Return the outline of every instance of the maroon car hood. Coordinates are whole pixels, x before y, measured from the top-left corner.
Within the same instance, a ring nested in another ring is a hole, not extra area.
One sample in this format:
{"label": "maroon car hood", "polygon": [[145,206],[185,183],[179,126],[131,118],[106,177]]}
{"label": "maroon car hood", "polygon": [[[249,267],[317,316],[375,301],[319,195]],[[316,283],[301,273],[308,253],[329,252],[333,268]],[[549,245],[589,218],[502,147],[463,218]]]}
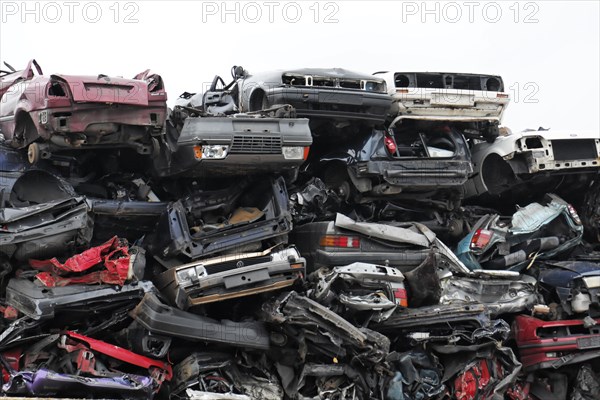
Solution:
{"label": "maroon car hood", "polygon": [[106,103],[126,104],[144,106],[148,106],[148,93],[147,82],[138,80],[100,76],[81,76],[59,75],[52,75],[51,78],[64,81],[68,85],[71,92],[73,101],[77,102]]}

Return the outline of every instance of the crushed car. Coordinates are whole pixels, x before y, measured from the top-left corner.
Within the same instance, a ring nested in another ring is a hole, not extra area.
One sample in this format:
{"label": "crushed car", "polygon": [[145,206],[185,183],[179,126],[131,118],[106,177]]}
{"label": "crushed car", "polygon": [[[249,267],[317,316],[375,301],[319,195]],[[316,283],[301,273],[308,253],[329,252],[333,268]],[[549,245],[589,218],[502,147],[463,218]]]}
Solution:
{"label": "crushed car", "polygon": [[301,164],[307,159],[312,141],[311,131],[308,125],[308,119],[288,118],[271,118],[241,114],[234,117],[187,117],[185,113],[172,114],[167,125],[166,142],[160,148],[160,156],[154,159],[154,168],[158,176],[226,177],[234,176],[242,170],[249,174],[280,173],[295,179]]}
{"label": "crushed car", "polygon": [[170,268],[156,277],[155,282],[159,290],[169,298],[178,308],[186,310],[190,307],[282,289],[292,286],[296,281],[302,279],[305,274],[305,261],[294,247],[280,249],[274,248],[260,252],[236,254],[201,260],[183,265]]}
{"label": "crushed car", "polygon": [[16,148],[28,148],[28,161],[33,165],[41,159],[50,157],[53,151],[74,149],[122,146],[135,148],[140,154],[150,154],[153,150],[153,136],[162,134],[167,112],[167,96],[161,76],[146,71],[131,79],[118,78],[100,74],[96,76],[84,76],[57,74],[45,75],[37,62],[32,59],[24,69],[2,77],[2,92],[0,107],[0,130],[6,141]]}
{"label": "crushed car", "polygon": [[555,191],[563,187],[568,191],[578,189],[585,190],[586,182],[598,175],[600,168],[600,138],[597,132],[556,131],[539,128],[539,130],[526,130],[522,132],[507,132],[491,143],[479,142],[472,147],[472,157],[475,170],[473,175],[465,185],[466,196],[470,198],[484,195],[499,196],[504,194],[522,198],[535,192],[547,192],[549,188]]}
{"label": "crushed car", "polygon": [[310,173],[318,176],[344,199],[354,201],[367,203],[384,199],[388,201],[400,200],[405,203],[420,204],[424,207],[435,207],[447,210],[456,210],[464,195],[464,185],[473,171],[469,146],[461,130],[451,124],[445,122],[411,121],[400,126],[386,130],[374,130],[362,134],[352,140],[337,144],[328,151],[313,150],[310,163],[307,167]]}
{"label": "crushed car", "polygon": [[391,114],[399,120],[406,119],[457,121],[466,123],[471,122],[470,127],[479,131],[480,135],[491,142],[499,133],[499,125],[510,100],[509,94],[505,91],[503,79],[496,75],[457,73],[427,72],[378,72],[373,75],[385,78],[389,92],[394,98]]}
{"label": "crushed car", "polygon": [[583,229],[580,218],[573,206],[554,194],[547,194],[542,203],[535,202],[521,208],[510,217],[502,217],[497,214],[490,214],[483,217],[474,225],[472,231],[458,244],[456,252],[460,260],[471,270],[484,269],[500,270],[504,269],[521,270],[528,268],[535,260],[547,260],[574,247],[582,241]]}
{"label": "crushed car", "polygon": [[206,111],[223,110],[231,110],[231,112],[253,112],[267,109],[276,105],[288,104],[296,108],[298,116],[311,118],[311,128],[316,128],[324,122],[354,121],[365,125],[382,124],[386,118],[393,99],[387,94],[386,84],[383,79],[366,74],[353,72],[340,68],[325,69],[309,68],[250,73],[242,67],[234,66],[232,70],[232,82],[226,85],[221,77],[216,76],[209,90],[202,95],[202,103]]}
{"label": "crushed car", "polygon": [[[597,400],[600,387],[600,246],[598,239],[598,174],[571,167],[572,174],[537,172],[565,185],[533,185],[535,179],[519,176],[532,192],[522,198],[515,193],[464,197],[474,170],[470,152],[495,139],[509,98],[498,75],[435,73],[393,73],[370,76],[342,70],[302,69],[254,75],[237,66],[228,85],[217,76],[208,91],[198,94],[184,93],[156,125],[116,125],[122,110],[147,110],[166,100],[162,79],[148,70],[136,76],[132,84],[157,101],[143,105],[72,102],[75,79],[117,95],[125,94],[127,79],[51,76],[41,96],[75,110],[102,110],[115,131],[69,132],[69,115],[48,115],[65,121],[64,131],[20,143],[2,126],[0,141],[0,397],[148,399],[163,400],[317,400]],[[43,77],[34,61],[24,73],[7,65],[0,73],[0,100]],[[587,136],[548,156],[587,155],[581,146],[594,147]],[[39,147],[41,157],[35,165],[27,160],[26,146]],[[54,148],[65,137],[76,142]]]}

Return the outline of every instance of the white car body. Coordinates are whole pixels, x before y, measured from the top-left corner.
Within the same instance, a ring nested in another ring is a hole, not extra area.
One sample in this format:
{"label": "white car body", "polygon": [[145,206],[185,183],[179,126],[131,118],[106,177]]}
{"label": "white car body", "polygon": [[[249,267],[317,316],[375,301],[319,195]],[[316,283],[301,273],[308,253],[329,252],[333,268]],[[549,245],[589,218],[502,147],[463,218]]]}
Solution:
{"label": "white car body", "polygon": [[555,174],[582,171],[598,171],[600,167],[600,132],[547,131],[543,130],[534,131],[530,130],[522,132],[499,136],[493,143],[479,142],[472,148],[472,159],[475,173],[466,184],[466,197],[472,197],[486,193],[499,194],[493,186],[502,183],[511,186],[510,177],[503,172],[512,172],[516,184],[519,176],[548,173]]}
{"label": "white car body", "polygon": [[[388,89],[388,93],[393,96],[394,101],[391,111],[392,115],[398,119],[412,119],[468,122],[473,121],[487,121],[500,123],[504,112],[510,101],[510,96],[504,90],[502,79],[498,76],[455,73],[435,73],[421,72],[417,73],[393,72],[378,72],[374,74],[385,79]],[[479,85],[479,89],[482,89],[488,80],[495,80],[493,84],[488,84],[489,90],[462,89],[454,88],[454,80],[462,79],[467,80],[472,79],[475,83],[472,87]],[[426,85],[422,85],[417,81],[425,76],[430,76],[440,78],[440,82],[434,83],[433,80]]]}

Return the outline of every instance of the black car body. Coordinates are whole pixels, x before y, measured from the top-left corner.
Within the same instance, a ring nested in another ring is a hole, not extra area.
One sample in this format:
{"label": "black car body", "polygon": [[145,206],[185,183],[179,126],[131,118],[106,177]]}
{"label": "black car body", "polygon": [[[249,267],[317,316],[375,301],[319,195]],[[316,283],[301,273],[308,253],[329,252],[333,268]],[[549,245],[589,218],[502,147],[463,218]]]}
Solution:
{"label": "black car body", "polygon": [[270,71],[252,74],[240,67],[233,67],[232,72],[234,81],[226,86],[220,77],[215,77],[212,86],[203,96],[202,101],[205,111],[212,112],[234,111],[251,112],[266,109],[275,105],[289,104],[296,108],[299,117],[311,117],[311,125],[314,119],[326,119],[340,121],[361,121],[372,125],[384,122],[389,112],[393,99],[387,92],[386,82],[382,79],[368,74],[354,72],[339,68],[324,69],[312,68]]}
{"label": "black car body", "polygon": [[18,158],[11,152],[4,152],[9,161],[3,166],[11,170],[0,172],[1,180],[0,192],[2,203],[0,210],[0,255],[19,261],[25,261],[31,258],[49,258],[60,255],[66,251],[73,251],[89,244],[92,235],[93,219],[89,213],[90,209],[85,197],[77,195],[65,180],[51,172],[35,168],[23,170]]}
{"label": "black car body", "polygon": [[37,320],[51,319],[60,312],[71,312],[76,309],[83,310],[92,310],[108,309],[124,302],[135,302],[141,300],[146,293],[155,291],[154,286],[151,282],[144,281],[131,283],[122,286],[116,285],[75,285],[60,287],[47,287],[37,282],[22,278],[14,278],[9,281],[6,291],[7,302],[22,313],[31,318]]}
{"label": "black car body", "polygon": [[154,334],[194,341],[199,341],[262,350],[267,350],[270,345],[269,333],[264,323],[256,321],[242,322],[236,322],[228,320],[219,321],[180,310],[163,304],[155,294],[147,293],[142,300],[130,314],[142,327]]}
{"label": "black car body", "polygon": [[369,202],[375,199],[395,199],[441,205],[447,209],[455,209],[464,195],[463,186],[473,171],[469,148],[461,131],[451,125],[426,123],[422,126],[416,125],[387,130],[374,130],[353,140],[337,145],[329,152],[315,155],[310,168],[320,176],[328,186],[338,190],[343,197],[357,197],[363,202]]}
{"label": "black car body", "polygon": [[433,254],[436,266],[459,272],[468,272],[464,266],[444,244],[438,240],[433,232],[423,225],[416,223],[399,223],[395,226],[372,223],[358,223],[343,215],[338,213],[336,220],[310,223],[295,227],[290,236],[290,241],[297,245],[301,253],[307,260],[309,272],[324,267],[343,266],[356,262],[360,262],[391,266],[405,273],[413,270],[421,265]]}
{"label": "black car body", "polygon": [[[275,179],[256,182],[250,188],[242,189],[237,185],[223,191],[202,193],[194,198],[189,198],[172,203],[160,218],[153,235],[149,236],[149,248],[155,257],[168,267],[179,265],[184,262],[215,254],[236,251],[255,245],[253,250],[262,250],[267,241],[276,242],[271,244],[282,243],[287,239],[285,235],[292,229],[291,216],[288,209],[288,197],[284,179],[280,177]],[[215,216],[212,224],[211,211]]]}
{"label": "black car body", "polygon": [[299,167],[307,158],[312,139],[307,119],[289,118],[267,118],[242,114],[234,117],[189,117],[184,119],[181,129],[168,123],[168,146],[164,146],[160,156],[154,159],[154,168],[159,176],[221,177],[265,173],[281,173],[295,178]]}

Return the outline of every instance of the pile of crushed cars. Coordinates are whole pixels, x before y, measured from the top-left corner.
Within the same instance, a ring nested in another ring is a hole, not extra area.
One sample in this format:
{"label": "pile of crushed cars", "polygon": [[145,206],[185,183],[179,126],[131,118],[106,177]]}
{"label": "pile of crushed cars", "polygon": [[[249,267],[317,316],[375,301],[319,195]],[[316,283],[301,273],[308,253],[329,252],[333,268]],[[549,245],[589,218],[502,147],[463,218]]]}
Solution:
{"label": "pile of crushed cars", "polygon": [[20,72],[6,64],[0,75],[0,374],[3,396],[71,397],[129,399],[327,399],[590,400],[600,398],[600,135],[539,129],[514,134],[500,124],[509,99],[500,76],[471,74],[382,72],[370,75],[339,69],[301,69],[254,74],[234,66],[230,83],[217,76],[203,93],[183,93],[170,111],[162,78],[148,70],[131,79],[105,76],[45,75],[34,60]]}

